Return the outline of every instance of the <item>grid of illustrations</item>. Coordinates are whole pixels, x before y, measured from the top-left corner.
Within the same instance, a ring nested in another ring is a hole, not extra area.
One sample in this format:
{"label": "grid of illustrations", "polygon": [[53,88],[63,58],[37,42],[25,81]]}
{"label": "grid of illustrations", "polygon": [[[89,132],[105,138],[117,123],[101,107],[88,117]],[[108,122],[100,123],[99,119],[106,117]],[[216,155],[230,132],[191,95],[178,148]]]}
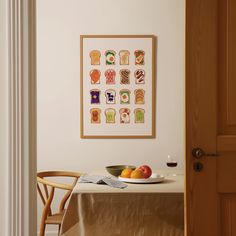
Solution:
{"label": "grid of illustrations", "polygon": [[[90,114],[88,114],[91,124],[96,124],[98,125],[102,123],[102,117],[107,124],[112,124],[119,123],[128,124],[132,122],[136,124],[145,123],[145,110],[143,105],[145,104],[145,91],[142,86],[145,84],[145,70],[140,68],[145,65],[145,51],[139,49],[132,52],[128,50],[122,50],[118,52],[111,50],[107,50],[104,52],[96,49],[91,51],[89,54],[90,58],[91,70],[89,73],[91,88],[90,92],[90,103],[92,107],[90,110]],[[130,61],[130,56],[134,56],[134,58],[136,68],[133,72],[129,67]],[[102,109],[99,105],[102,103],[101,99],[102,95],[105,99],[103,100],[106,107]],[[105,90],[102,91],[95,85],[102,84]],[[117,70],[115,66],[117,63],[124,68]],[[117,104],[117,103],[121,105],[118,111],[113,105]],[[117,89],[116,84],[124,85],[122,89]],[[134,114],[134,120],[129,119],[132,111]],[[101,61],[101,55],[103,52],[105,56],[105,60]],[[100,68],[103,63],[106,67],[105,71]],[[139,86],[134,89],[132,85],[137,84]],[[134,110],[133,108],[133,104],[138,105]],[[104,116],[101,116],[103,112]]]}

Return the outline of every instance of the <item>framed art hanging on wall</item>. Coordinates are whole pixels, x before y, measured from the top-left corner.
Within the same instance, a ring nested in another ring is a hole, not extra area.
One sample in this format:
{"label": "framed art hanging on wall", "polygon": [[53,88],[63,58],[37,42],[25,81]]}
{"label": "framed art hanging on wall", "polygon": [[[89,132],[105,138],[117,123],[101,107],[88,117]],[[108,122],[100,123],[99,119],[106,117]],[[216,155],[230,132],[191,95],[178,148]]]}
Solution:
{"label": "framed art hanging on wall", "polygon": [[156,37],[152,35],[81,35],[80,44],[81,100],[81,138],[155,138],[155,115],[156,85],[155,81],[156,57]]}

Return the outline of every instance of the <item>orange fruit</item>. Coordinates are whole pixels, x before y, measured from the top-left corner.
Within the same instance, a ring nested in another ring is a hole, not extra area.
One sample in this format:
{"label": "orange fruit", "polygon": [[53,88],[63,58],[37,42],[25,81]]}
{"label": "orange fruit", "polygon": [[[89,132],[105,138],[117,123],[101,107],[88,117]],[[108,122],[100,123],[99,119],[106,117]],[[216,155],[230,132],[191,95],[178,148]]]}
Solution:
{"label": "orange fruit", "polygon": [[121,177],[126,178],[130,178],[131,174],[133,170],[129,168],[125,168],[121,173]]}
{"label": "orange fruit", "polygon": [[96,69],[95,69],[90,72],[90,76],[92,80],[93,83],[97,83],[99,81],[100,77],[100,71]]}
{"label": "orange fruit", "polygon": [[135,169],[137,170],[132,171],[130,178],[140,179],[141,178],[145,178],[145,175],[143,171],[139,169]]}

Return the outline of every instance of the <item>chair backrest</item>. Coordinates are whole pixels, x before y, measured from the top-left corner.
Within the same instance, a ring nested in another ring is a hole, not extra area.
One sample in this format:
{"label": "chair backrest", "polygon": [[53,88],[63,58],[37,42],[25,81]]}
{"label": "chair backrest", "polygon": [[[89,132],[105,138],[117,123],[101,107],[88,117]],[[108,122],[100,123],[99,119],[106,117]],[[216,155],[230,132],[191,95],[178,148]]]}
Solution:
{"label": "chair backrest", "polygon": [[[44,171],[46,172],[41,172],[37,173],[37,189],[44,205],[43,214],[43,215],[47,216],[48,215],[52,215],[51,204],[54,196],[55,190],[56,189],[66,190],[66,192],[60,203],[59,210],[59,212],[62,212],[65,208],[66,201],[67,201],[78,179],[81,175],[80,173],[63,171]],[[46,179],[45,178],[49,177],[72,177],[74,180],[72,184],[70,184],[72,185],[59,183]]]}

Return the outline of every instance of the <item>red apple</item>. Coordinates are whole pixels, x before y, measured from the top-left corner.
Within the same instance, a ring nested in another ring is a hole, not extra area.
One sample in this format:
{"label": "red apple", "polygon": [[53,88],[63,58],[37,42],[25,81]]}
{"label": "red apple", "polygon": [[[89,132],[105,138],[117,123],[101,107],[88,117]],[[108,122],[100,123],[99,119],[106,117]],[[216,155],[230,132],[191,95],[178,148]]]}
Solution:
{"label": "red apple", "polygon": [[138,169],[142,170],[144,174],[144,178],[149,178],[152,174],[152,169],[147,165],[143,165],[138,168]]}

